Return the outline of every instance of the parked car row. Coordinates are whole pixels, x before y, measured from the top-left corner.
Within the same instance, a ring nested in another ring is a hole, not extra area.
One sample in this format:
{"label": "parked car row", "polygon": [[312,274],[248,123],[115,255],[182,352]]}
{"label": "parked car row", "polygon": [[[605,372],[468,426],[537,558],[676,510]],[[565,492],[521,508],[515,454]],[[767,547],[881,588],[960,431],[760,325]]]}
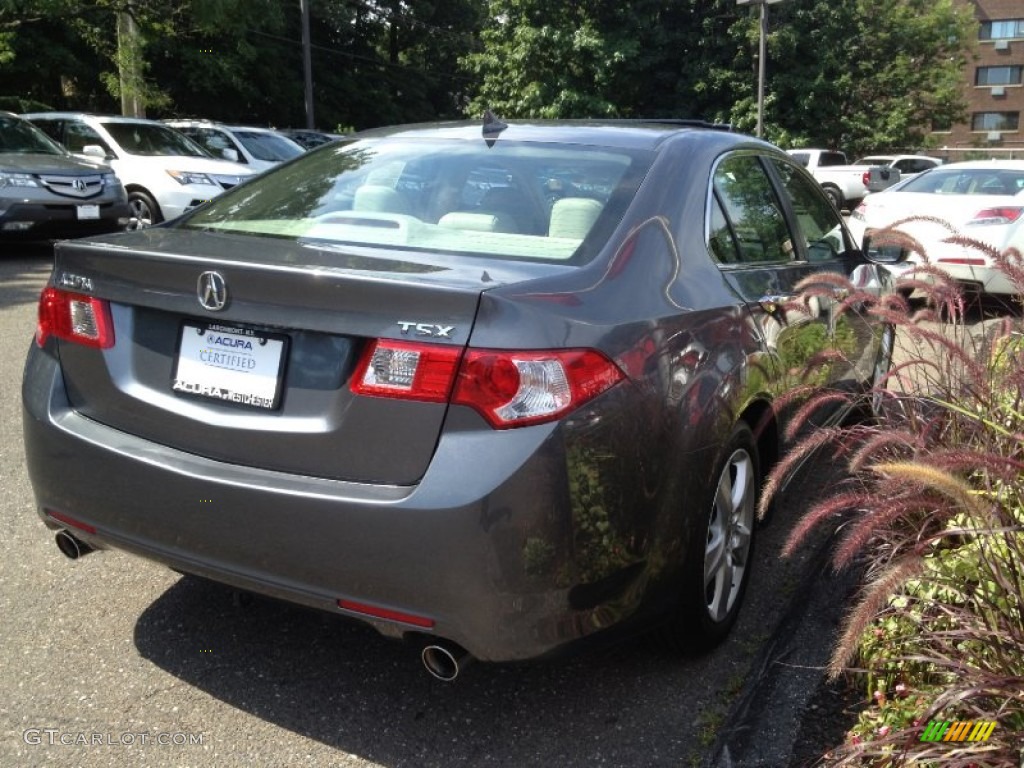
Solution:
{"label": "parked car row", "polygon": [[166,124],[183,133],[216,157],[240,163],[259,173],[303,153],[304,147],[287,136],[271,129],[254,127],[227,125],[200,120],[166,120]]}
{"label": "parked car row", "polygon": [[125,229],[131,214],[123,185],[109,166],[96,159],[76,158],[28,121],[8,112],[0,112],[0,237],[25,236],[39,237],[89,235]]}
{"label": "parked car row", "polygon": [[858,235],[869,234],[894,225],[919,244],[906,261],[889,269],[896,275],[928,281],[934,278],[919,268],[926,262],[940,269],[973,293],[1007,295],[1016,293],[1016,289],[991,254],[966,242],[965,238],[989,246],[999,252],[1024,245],[1024,160],[986,160],[953,163],[929,170],[884,191],[868,195],[849,218],[850,228]]}
{"label": "parked car row", "polygon": [[792,149],[787,152],[815,177],[837,209],[854,208],[871,190],[872,171],[882,171],[885,177],[885,185],[894,184],[902,179],[942,165],[941,159],[919,155],[875,155],[862,157],[850,165],[843,151],[812,149]]}
{"label": "parked car row", "polygon": [[[212,199],[255,174],[302,154],[305,146],[272,129],[226,125],[209,121],[187,120],[156,121],[138,118],[94,115],[78,112],[38,112],[18,116],[4,112],[0,124],[0,206],[0,237],[19,236],[25,238],[67,237],[123,229],[142,228],[175,218]],[[76,176],[87,177],[81,190],[74,180]]]}

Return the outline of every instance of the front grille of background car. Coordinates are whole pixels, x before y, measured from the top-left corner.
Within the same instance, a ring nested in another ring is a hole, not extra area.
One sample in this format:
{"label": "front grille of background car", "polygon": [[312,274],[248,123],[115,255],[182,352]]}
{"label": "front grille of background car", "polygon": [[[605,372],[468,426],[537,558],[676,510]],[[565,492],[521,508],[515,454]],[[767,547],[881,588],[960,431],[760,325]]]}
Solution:
{"label": "front grille of background car", "polygon": [[101,194],[104,188],[104,181],[102,176],[60,175],[45,175],[41,174],[39,178],[47,189],[57,195],[84,199]]}
{"label": "front grille of background car", "polygon": [[[56,211],[74,212],[78,206],[74,204],[57,204],[49,203],[42,206],[45,210]],[[110,202],[105,203],[100,203],[96,204],[102,212],[111,209],[114,204]]]}

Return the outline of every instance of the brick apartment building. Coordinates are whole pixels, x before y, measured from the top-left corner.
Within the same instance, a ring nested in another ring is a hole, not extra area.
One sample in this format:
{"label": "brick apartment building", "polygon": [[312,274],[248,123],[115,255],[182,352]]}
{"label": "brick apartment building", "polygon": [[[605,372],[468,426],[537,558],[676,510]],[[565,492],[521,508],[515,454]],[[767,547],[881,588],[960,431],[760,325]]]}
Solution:
{"label": "brick apartment building", "polygon": [[959,4],[972,10],[978,22],[977,38],[973,43],[975,59],[969,60],[964,73],[964,93],[968,106],[968,123],[951,125],[947,130],[935,130],[932,134],[940,149],[930,151],[953,161],[985,154],[992,156],[1024,158],[1024,124],[1021,119],[1024,108],[1024,0],[956,0]]}

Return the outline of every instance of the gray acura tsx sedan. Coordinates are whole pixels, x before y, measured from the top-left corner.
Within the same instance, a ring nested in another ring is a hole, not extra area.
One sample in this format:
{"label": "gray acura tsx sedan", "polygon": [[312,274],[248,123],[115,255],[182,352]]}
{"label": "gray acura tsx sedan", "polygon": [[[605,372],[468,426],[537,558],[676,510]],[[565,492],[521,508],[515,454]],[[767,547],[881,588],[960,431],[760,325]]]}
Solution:
{"label": "gray acura tsx sedan", "polygon": [[[778,457],[786,410],[775,403],[806,378],[851,392],[868,387],[888,370],[892,336],[849,294],[886,291],[886,272],[870,261],[813,179],[775,146],[715,126],[687,121],[503,122],[490,116],[483,122],[376,129],[305,154],[160,227],[58,244],[23,382],[25,447],[39,513],[69,557],[112,546],[239,588],[361,619],[386,635],[420,642],[428,670],[450,680],[465,656],[498,662],[541,657],[588,637],[657,625],[680,648],[708,648],[724,638],[736,618],[749,577],[760,479]],[[792,301],[800,286],[826,274],[836,288]],[[829,364],[808,367],[824,352]]]}

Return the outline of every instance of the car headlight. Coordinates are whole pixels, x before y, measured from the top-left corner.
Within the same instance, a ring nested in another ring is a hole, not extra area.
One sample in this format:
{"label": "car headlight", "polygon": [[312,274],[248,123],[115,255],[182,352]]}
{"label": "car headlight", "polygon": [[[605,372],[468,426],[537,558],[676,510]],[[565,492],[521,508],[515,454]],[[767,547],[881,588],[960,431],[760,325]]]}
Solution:
{"label": "car headlight", "polygon": [[29,174],[23,173],[0,172],[0,188],[7,187],[39,187],[40,183]]}
{"label": "car headlight", "polygon": [[167,173],[182,185],[197,184],[212,185],[216,186],[215,182],[206,174],[194,172],[168,170]]}
{"label": "car headlight", "polygon": [[103,183],[105,187],[115,187],[120,186],[120,181],[116,174],[112,173],[103,173],[102,176]]}

